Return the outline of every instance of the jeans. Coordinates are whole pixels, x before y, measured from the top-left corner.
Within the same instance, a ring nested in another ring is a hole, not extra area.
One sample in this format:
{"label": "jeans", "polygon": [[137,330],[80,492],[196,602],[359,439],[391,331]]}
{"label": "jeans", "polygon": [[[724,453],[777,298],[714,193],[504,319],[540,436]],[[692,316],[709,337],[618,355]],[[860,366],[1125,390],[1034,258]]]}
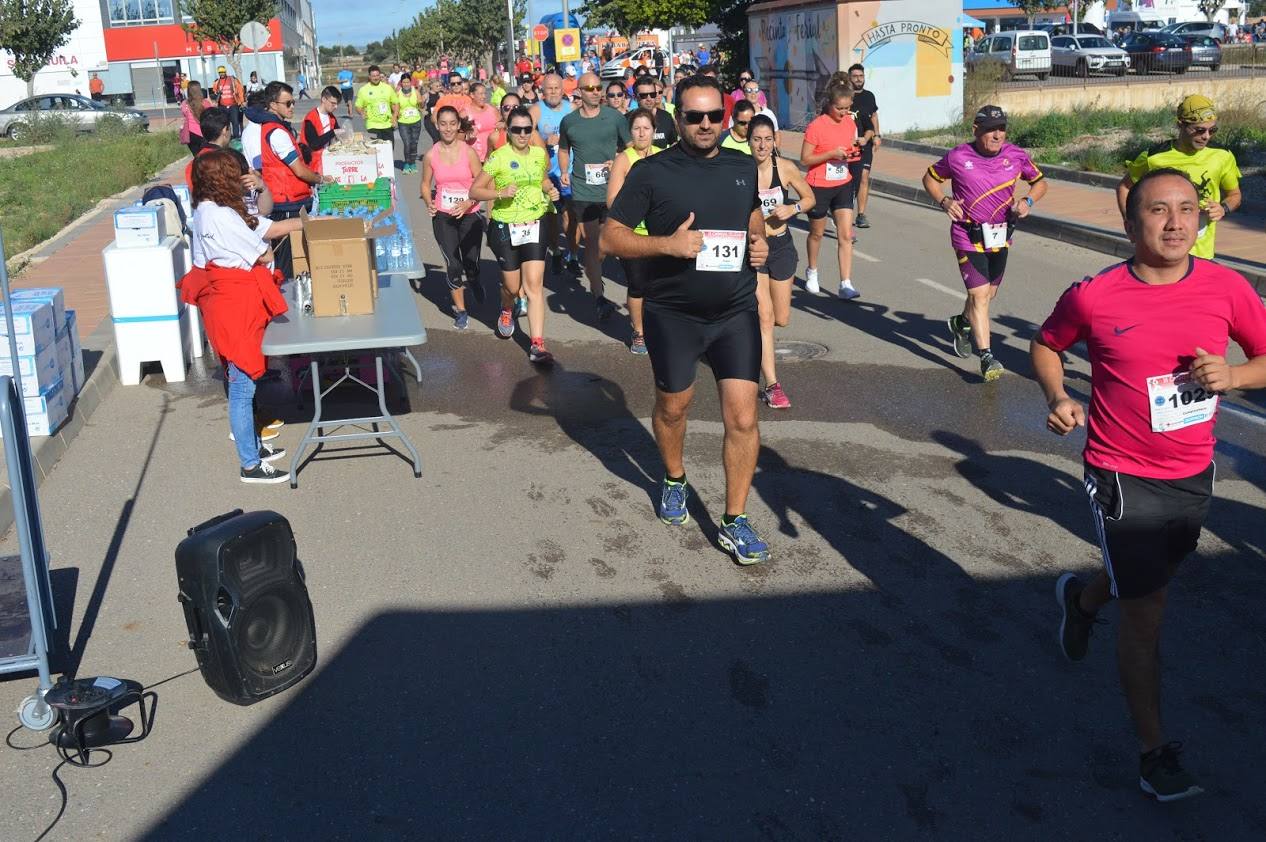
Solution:
{"label": "jeans", "polygon": [[368,129],[369,134],[373,136],[377,140],[390,142],[394,140],[394,129],[392,127]]}
{"label": "jeans", "polygon": [[240,106],[234,105],[228,108],[229,118],[232,138],[240,138],[242,131],[242,112]]}
{"label": "jeans", "polygon": [[403,161],[405,165],[415,164],[417,160],[418,143],[420,137],[421,121],[411,123],[400,123],[398,127],[403,147]]}
{"label": "jeans", "polygon": [[240,464],[245,469],[258,465],[261,445],[255,425],[253,407],[256,385],[252,379],[230,362],[226,374],[228,385],[228,413],[230,429],[233,434]]}

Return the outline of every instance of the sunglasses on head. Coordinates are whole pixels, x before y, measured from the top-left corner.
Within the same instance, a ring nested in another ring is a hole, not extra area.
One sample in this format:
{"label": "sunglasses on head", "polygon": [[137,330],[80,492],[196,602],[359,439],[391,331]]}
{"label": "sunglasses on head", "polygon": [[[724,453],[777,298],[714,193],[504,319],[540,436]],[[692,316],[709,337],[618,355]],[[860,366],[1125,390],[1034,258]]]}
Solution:
{"label": "sunglasses on head", "polygon": [[531,126],[511,126],[507,129],[511,134],[524,135],[532,134],[533,129]]}
{"label": "sunglasses on head", "polygon": [[724,109],[717,109],[708,111],[686,110],[682,111],[685,122],[690,125],[698,125],[702,123],[705,118],[711,123],[716,124],[720,123],[724,117]]}

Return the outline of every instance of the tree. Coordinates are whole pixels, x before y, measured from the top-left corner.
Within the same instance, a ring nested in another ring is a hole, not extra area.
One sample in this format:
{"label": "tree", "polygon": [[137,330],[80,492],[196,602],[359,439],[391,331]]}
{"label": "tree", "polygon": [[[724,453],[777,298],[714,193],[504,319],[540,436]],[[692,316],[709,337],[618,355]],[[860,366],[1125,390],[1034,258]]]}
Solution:
{"label": "tree", "polygon": [[34,95],[34,76],[48,64],[58,49],[67,43],[69,36],[81,23],[74,15],[73,0],[0,0],[0,50],[13,54],[13,74],[27,83],[28,96]]}
{"label": "tree", "polygon": [[[410,25],[398,33],[399,51],[402,58],[427,60],[436,59],[442,54],[476,62],[485,62],[504,40],[506,32],[506,12],[504,0],[437,0],[435,5],[418,14]],[[518,38],[526,32],[523,23],[526,13],[526,0],[514,0],[515,31]]]}
{"label": "tree", "polygon": [[1208,22],[1213,22],[1216,13],[1221,10],[1225,4],[1225,0],[1200,0],[1197,4],[1197,8],[1205,17]]}
{"label": "tree", "polygon": [[1036,14],[1047,9],[1048,5],[1047,0],[1013,0],[1012,5],[1024,13],[1029,26],[1033,25]]}
{"label": "tree", "polygon": [[[711,20],[715,20],[718,9],[732,4],[723,0],[588,0],[582,9],[587,25],[610,26],[628,37],[644,29],[669,28],[676,26],[698,27]],[[747,32],[745,19],[740,31]],[[744,9],[750,3],[743,2]]]}
{"label": "tree", "polygon": [[277,14],[277,0],[184,0],[181,4],[182,10],[193,22],[180,24],[186,32],[198,39],[199,43],[214,42],[219,52],[227,57],[236,77],[242,78],[240,54],[243,47],[239,35],[241,28],[249,22],[256,21],[265,24]]}

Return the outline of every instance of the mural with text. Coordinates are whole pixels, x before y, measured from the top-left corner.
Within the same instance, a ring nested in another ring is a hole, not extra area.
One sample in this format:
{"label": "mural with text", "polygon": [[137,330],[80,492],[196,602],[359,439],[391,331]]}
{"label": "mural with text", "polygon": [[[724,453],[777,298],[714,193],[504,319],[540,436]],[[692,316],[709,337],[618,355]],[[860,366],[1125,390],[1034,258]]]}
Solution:
{"label": "mural with text", "polygon": [[830,76],[840,68],[836,4],[801,7],[752,14],[749,18],[749,41],[752,62],[781,128],[801,130],[816,116],[817,106]]}

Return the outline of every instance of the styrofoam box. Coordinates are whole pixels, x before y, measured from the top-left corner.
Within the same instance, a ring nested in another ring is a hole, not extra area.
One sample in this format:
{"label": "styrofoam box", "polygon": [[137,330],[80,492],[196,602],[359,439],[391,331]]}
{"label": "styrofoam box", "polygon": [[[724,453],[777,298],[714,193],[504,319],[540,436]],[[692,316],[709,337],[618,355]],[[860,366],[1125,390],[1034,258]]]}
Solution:
{"label": "styrofoam box", "polygon": [[179,200],[187,220],[191,219],[193,210],[190,190],[186,184],[175,184],[171,185]]}
{"label": "styrofoam box", "polygon": [[36,288],[13,289],[10,293],[13,301],[45,301],[53,305],[54,315],[54,324],[61,333],[66,320],[63,289],[59,287],[40,287]]}
{"label": "styrofoam box", "polygon": [[68,334],[62,333],[58,337],[55,345],[57,364],[66,385],[73,388],[72,375],[71,346]]}
{"label": "styrofoam box", "polygon": [[322,156],[322,174],[332,176],[336,184],[355,185],[371,184],[378,178],[378,164],[376,154],[332,154],[328,150]]}
{"label": "styrofoam box", "polygon": [[[12,309],[12,317],[19,356],[37,356],[40,350],[54,345],[56,341],[56,330],[53,318],[53,306],[47,302],[33,301],[14,301]],[[0,306],[0,337],[8,337],[7,321],[3,316],[3,308]],[[8,353],[8,338],[0,340],[0,347],[4,347],[4,353]]]}
{"label": "styrofoam box", "polygon": [[114,319],[128,319],[176,316],[179,311],[176,283],[185,273],[187,244],[183,238],[168,237],[158,246],[131,248],[120,248],[117,242],[106,247],[103,252],[111,314]]}
{"label": "styrofoam box", "polygon": [[377,176],[394,179],[396,175],[394,167],[394,143],[390,141],[375,141],[370,144],[375,150],[377,162]]}
{"label": "styrofoam box", "polygon": [[[42,349],[35,356],[19,356],[17,368],[21,376],[23,397],[38,397],[43,390],[63,378],[63,371],[60,365],[58,342],[53,345]],[[0,352],[0,375],[13,376],[14,367],[6,346]]]}
{"label": "styrofoam box", "polygon": [[66,332],[71,344],[71,357],[73,380],[73,394],[78,395],[85,385],[85,370],[81,345],[78,331],[76,310],[66,310]]}
{"label": "styrofoam box", "polygon": [[167,236],[165,217],[158,208],[153,206],[134,205],[114,211],[115,245],[120,248],[132,248],[158,246]]}
{"label": "styrofoam box", "polygon": [[65,421],[68,414],[69,404],[63,382],[59,380],[45,389],[37,397],[24,397],[24,406],[28,436],[47,436],[53,434]]}

